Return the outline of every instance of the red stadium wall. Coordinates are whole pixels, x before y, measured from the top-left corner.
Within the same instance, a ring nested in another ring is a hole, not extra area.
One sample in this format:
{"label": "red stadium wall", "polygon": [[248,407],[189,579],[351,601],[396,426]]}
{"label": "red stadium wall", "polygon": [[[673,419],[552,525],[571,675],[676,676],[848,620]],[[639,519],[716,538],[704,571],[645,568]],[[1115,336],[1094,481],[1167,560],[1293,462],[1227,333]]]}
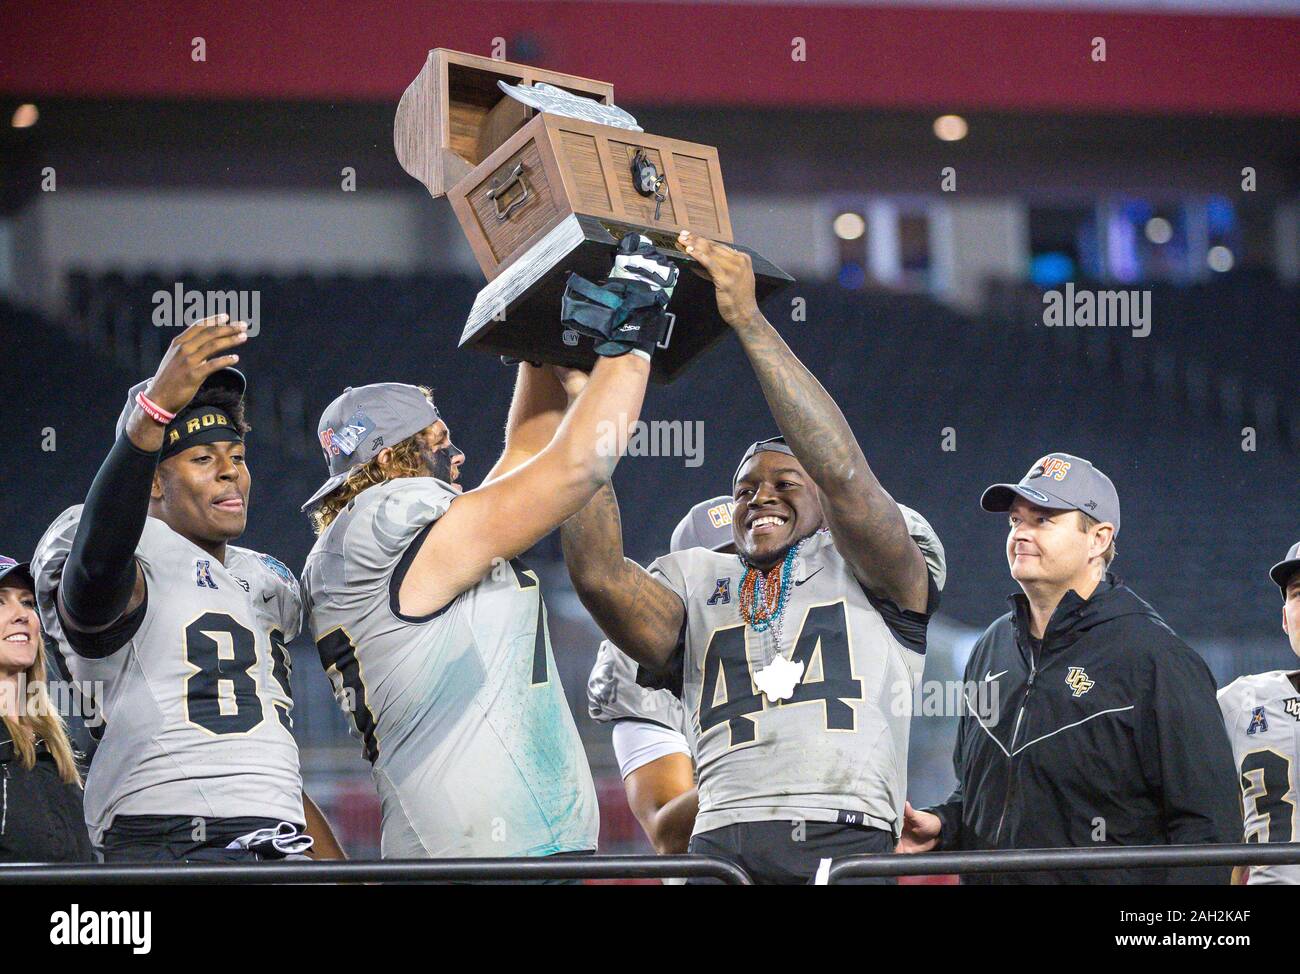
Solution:
{"label": "red stadium wall", "polygon": [[[494,37],[505,37],[512,57],[525,42],[539,64],[613,82],[621,103],[648,104],[1107,111],[1300,115],[1300,86],[1292,83],[1300,55],[1300,18],[1034,10],[723,4],[703,5],[649,2],[416,2],[360,5],[350,0],[317,0],[309,5],[247,0],[210,0],[202,4],[170,2],[29,5],[29,14],[8,9],[0,36],[0,91],[13,95],[127,98],[273,98],[394,100],[418,70],[424,51],[436,45],[490,54]],[[1095,64],[1089,57],[1092,37],[1106,38],[1107,61]],[[206,40],[207,63],[191,61],[191,38]],[[806,39],[807,62],[790,58],[795,36]]]}

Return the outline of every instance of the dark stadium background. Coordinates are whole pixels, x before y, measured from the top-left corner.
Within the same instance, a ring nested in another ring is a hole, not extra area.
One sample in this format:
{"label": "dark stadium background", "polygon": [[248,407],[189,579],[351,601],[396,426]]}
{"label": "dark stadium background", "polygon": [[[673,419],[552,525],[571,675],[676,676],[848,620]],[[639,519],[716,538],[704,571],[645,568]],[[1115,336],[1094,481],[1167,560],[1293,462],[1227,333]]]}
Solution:
{"label": "dark stadium background", "polygon": [[[435,201],[399,167],[391,149],[394,104],[432,46],[489,54],[499,37],[509,59],[608,81],[646,131],[718,146],[737,238],[789,270],[799,282],[767,303],[766,313],[841,404],[883,484],[933,523],[948,549],[949,582],[932,636],[927,679],[958,679],[971,640],[1005,608],[1004,523],[976,503],[987,483],[1019,477],[1040,454],[1059,449],[1090,458],[1116,481],[1125,514],[1115,569],[1206,657],[1219,680],[1289,664],[1268,569],[1300,535],[1295,489],[1300,448],[1300,83],[1300,5],[1290,0],[1029,0],[1016,4],[540,2],[308,4],[220,0],[204,3],[6,4],[0,27],[0,552],[25,558],[58,512],[81,499],[106,449],[127,387],[152,372],[170,333],[151,324],[151,294],[174,287],[258,290],[262,330],[243,355],[251,382],[253,502],[246,543],[300,568],[313,538],[298,506],[324,477],[313,429],[321,408],[345,386],[390,379],[431,384],[475,484],[497,455],[513,375],[494,359],[454,347],[482,279],[445,200]],[[743,445],[775,431],[748,366],[728,339],[673,385],[652,389],[644,419],[703,423],[703,463],[692,468],[680,457],[628,457],[616,476],[630,556],[646,561],[665,549],[673,524],[693,501],[724,491]],[[310,644],[294,644],[295,719],[310,791],[328,808],[354,856],[376,852],[378,814],[368,772],[336,709]],[[646,848],[624,801],[606,730],[586,719],[584,686],[599,636],[575,602],[551,538],[525,559],[543,573],[556,656],[601,789],[604,852]],[[1080,287],[1150,290],[1151,332],[1043,327],[1041,293],[1068,280]],[[924,716],[914,721],[910,793],[918,804],[946,794],[954,719]],[[968,134],[952,142],[936,137],[937,118],[960,115]],[[192,38],[204,37],[207,61],[192,61]],[[1106,39],[1106,61],[1091,59],[1095,37]],[[342,190],[345,166],[355,171],[355,192]]]}

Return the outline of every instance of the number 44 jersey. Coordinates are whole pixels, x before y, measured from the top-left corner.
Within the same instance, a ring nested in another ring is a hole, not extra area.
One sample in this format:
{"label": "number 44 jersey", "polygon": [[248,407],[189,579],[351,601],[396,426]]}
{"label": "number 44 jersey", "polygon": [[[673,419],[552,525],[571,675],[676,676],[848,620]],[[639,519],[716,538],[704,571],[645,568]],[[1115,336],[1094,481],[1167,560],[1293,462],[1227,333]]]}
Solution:
{"label": "number 44 jersey", "polygon": [[[737,602],[744,569],[737,557],[696,548],[661,556],[649,570],[679,596],[687,609],[682,658],[682,698],[697,764],[700,809],[694,826],[697,834],[738,823],[770,820],[836,822],[899,832],[906,789],[908,738],[914,690],[923,670],[926,625],[946,576],[943,549],[932,529],[920,515],[903,507],[909,531],[924,555],[930,579],[928,613],[907,612],[867,592],[836,548],[831,533],[824,529],[806,539],[794,563],[779,650],[772,629],[759,633],[742,622]],[[763,675],[780,653],[778,667],[794,685],[771,700]]]}
{"label": "number 44 jersey", "polygon": [[[1300,740],[1300,693],[1291,678],[1300,671],[1275,671],[1239,677],[1217,693],[1236,764],[1242,794],[1245,842],[1292,842],[1300,840],[1296,822],[1297,794],[1295,776]],[[1300,884],[1300,865],[1250,866],[1249,884]]]}
{"label": "number 44 jersey", "polygon": [[297,746],[291,733],[290,659],[285,645],[300,631],[301,603],[296,577],[276,558],[228,545],[225,565],[154,517],[148,517],[135,555],[146,580],[146,599],[137,629],[116,650],[101,658],[86,658],[69,643],[54,602],[82,512],[80,504],[62,513],[41,539],[32,563],[43,626],[56,641],[68,670],[104,725],[85,785],[85,817],[96,845],[116,815],[159,815],[215,818],[266,817],[303,825],[302,787]]}

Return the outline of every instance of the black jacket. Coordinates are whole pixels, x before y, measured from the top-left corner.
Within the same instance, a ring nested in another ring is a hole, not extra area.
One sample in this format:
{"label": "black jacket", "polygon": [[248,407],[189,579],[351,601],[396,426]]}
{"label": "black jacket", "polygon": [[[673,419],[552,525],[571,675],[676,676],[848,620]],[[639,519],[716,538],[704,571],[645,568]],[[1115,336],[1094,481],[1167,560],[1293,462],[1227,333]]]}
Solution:
{"label": "black jacket", "polygon": [[93,862],[92,848],[84,819],[82,791],[78,785],[63,783],[53,757],[42,742],[38,742],[35,766],[29,770],[21,765],[5,726],[0,722],[0,862]]}
{"label": "black jacket", "polygon": [[[943,820],[940,849],[972,850],[1236,842],[1242,830],[1233,758],[1216,699],[1216,683],[1203,659],[1174,634],[1153,608],[1109,574],[1088,601],[1069,591],[1051,618],[1035,660],[1029,635],[1028,601],[1021,593],[1010,598],[1014,610],[993,623],[975,644],[965,673],[966,713],[961,717],[954,760],[958,786],[945,804],[931,809]],[[1229,868],[1135,869],[966,876],[970,883],[1228,883]],[[970,706],[995,702],[980,718]]]}

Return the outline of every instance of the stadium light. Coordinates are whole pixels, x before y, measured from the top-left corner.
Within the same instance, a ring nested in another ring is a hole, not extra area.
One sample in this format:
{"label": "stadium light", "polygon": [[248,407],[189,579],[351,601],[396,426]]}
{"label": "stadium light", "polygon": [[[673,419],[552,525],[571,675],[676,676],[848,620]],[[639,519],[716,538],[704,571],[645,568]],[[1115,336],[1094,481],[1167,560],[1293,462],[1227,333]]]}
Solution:
{"label": "stadium light", "polygon": [[1171,223],[1163,217],[1152,217],[1145,225],[1145,235],[1150,242],[1157,245],[1167,244],[1172,238],[1173,230]]}
{"label": "stadium light", "polygon": [[1221,273],[1229,271],[1234,265],[1235,259],[1231,250],[1227,246],[1217,245],[1208,250],[1206,260],[1211,270]]}
{"label": "stadium light", "polygon": [[860,214],[853,212],[844,212],[835,217],[832,226],[834,232],[837,237],[845,241],[856,240],[862,237],[865,231],[865,221]]}
{"label": "stadium light", "polygon": [[950,142],[961,140],[967,136],[969,128],[965,119],[958,115],[945,115],[937,117],[933,124],[934,135],[941,140]]}
{"label": "stadium light", "polygon": [[17,107],[14,113],[11,121],[12,127],[21,129],[33,126],[39,118],[39,112],[36,106],[30,103],[25,103]]}

